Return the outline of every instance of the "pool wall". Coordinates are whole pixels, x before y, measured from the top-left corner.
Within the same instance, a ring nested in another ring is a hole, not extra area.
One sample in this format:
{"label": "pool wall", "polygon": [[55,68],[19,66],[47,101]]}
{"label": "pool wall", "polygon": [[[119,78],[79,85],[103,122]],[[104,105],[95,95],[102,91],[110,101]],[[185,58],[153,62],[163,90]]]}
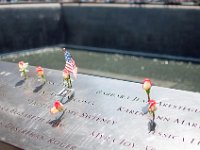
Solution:
{"label": "pool wall", "polygon": [[0,6],[0,48],[1,52],[7,52],[60,44],[100,48],[122,50],[133,52],[151,53],[152,54],[167,55],[196,58],[200,59],[200,7],[196,6],[174,6],[152,5],[134,5],[126,4],[122,5],[112,4],[63,4],[55,3],[53,4],[44,4],[4,5]]}

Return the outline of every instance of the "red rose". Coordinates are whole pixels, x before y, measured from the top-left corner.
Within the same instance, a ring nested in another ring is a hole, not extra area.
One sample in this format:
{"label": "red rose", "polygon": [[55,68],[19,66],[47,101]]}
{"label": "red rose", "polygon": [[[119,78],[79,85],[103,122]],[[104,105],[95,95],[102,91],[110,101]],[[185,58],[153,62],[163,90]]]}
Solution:
{"label": "red rose", "polygon": [[20,61],[18,64],[19,68],[22,69],[24,65],[24,61]]}
{"label": "red rose", "polygon": [[36,67],[36,71],[38,75],[39,76],[43,76],[44,74],[44,70],[41,66],[37,66],[39,67]]}
{"label": "red rose", "polygon": [[156,109],[156,101],[151,99],[150,101],[149,99],[149,106],[148,109],[150,113],[151,111],[151,113],[156,111],[157,107]]}
{"label": "red rose", "polygon": [[146,78],[145,78],[143,82],[143,88],[145,91],[149,91],[151,89],[152,83],[150,79]]}
{"label": "red rose", "polygon": [[53,114],[55,114],[55,113],[63,111],[64,109],[63,105],[61,104],[59,100],[58,100],[54,102],[54,106],[55,107],[51,108],[50,112]]}

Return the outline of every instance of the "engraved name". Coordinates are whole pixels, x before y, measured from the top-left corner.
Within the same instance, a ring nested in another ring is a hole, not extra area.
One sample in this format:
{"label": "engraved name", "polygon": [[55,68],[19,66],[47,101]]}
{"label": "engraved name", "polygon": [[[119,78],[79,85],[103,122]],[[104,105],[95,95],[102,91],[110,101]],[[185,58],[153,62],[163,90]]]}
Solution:
{"label": "engraved name", "polygon": [[11,108],[0,105],[0,111],[2,111],[6,113],[8,113],[12,115],[14,115],[18,117],[23,118],[30,120],[32,120],[36,121],[41,122],[45,121],[45,118],[39,116],[24,112],[25,111],[20,111],[15,108]]}
{"label": "engraved name", "polygon": [[184,137],[169,133],[165,132],[157,131],[153,132],[149,132],[149,135],[153,135],[166,139],[171,140],[175,140],[182,143],[186,144],[190,144],[198,146],[200,146],[200,139],[198,138],[188,137]]}
{"label": "engraved name", "polygon": [[[138,97],[133,97],[122,94],[119,94],[110,92],[106,92],[102,90],[98,90],[97,89],[96,94],[101,95],[102,95],[115,98],[123,100],[133,101],[134,102],[147,103],[147,100],[142,99]],[[180,105],[176,105],[168,103],[163,102],[159,102],[158,105],[160,107],[166,108],[169,109],[178,110],[187,112],[200,113],[200,108],[193,108],[185,106]]]}
{"label": "engraved name", "polygon": [[0,128],[2,128],[6,129],[11,132],[13,133],[22,135],[30,138],[31,139],[42,141],[45,141],[46,143],[54,145],[60,148],[66,149],[69,150],[74,150],[78,147],[76,146],[71,144],[67,144],[63,142],[58,140],[54,137],[48,137],[47,135],[43,135],[40,133],[32,129],[28,129],[22,128],[17,126],[12,123],[7,123],[0,121]]}
{"label": "engraved name", "polygon": [[[194,122],[193,122],[186,120],[178,118],[174,119],[173,117],[173,119],[169,117],[166,116],[156,115],[156,120],[164,122],[168,122],[183,126],[188,127],[194,128],[196,129],[200,129],[200,123]],[[132,109],[130,109],[125,107],[119,106],[121,107],[117,108],[117,111],[125,113],[131,115],[138,116],[142,116],[142,117],[146,115],[146,114],[143,113],[143,112]]]}
{"label": "engraved name", "polygon": [[95,121],[95,122],[107,124],[114,125],[118,122],[116,121],[115,120],[104,117],[100,114],[91,114],[84,112],[81,113],[81,112],[74,111],[69,109],[66,109],[66,113],[67,113],[74,116],[86,119],[87,120]]}
{"label": "engraved name", "polygon": [[[28,105],[35,107],[44,108],[49,109],[53,107],[53,105],[48,103],[43,102],[34,100],[35,99],[28,99],[26,100]],[[71,102],[72,101],[73,102],[86,104],[90,105],[94,105],[93,101],[83,100],[76,98],[72,98]]]}
{"label": "engraved name", "polygon": [[[127,148],[133,149],[137,149],[138,146],[137,145],[134,141],[133,143],[133,140],[129,140],[128,138],[124,138],[114,137],[114,136],[110,134],[108,135],[102,132],[96,131],[94,131],[89,135],[93,138],[101,142],[105,142],[109,144],[115,144],[122,147]],[[156,150],[156,149],[148,145],[146,146],[144,146],[143,149],[146,150]]]}

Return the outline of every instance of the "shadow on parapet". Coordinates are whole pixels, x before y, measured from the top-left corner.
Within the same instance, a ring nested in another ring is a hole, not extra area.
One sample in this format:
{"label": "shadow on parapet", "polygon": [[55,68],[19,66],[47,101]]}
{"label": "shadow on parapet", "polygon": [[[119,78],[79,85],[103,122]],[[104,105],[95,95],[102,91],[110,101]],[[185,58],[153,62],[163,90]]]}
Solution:
{"label": "shadow on parapet", "polygon": [[156,126],[156,124],[154,120],[150,120],[148,123],[148,127],[149,133],[151,132],[155,132]]}
{"label": "shadow on parapet", "polygon": [[36,87],[35,88],[33,91],[35,93],[36,93],[42,89],[45,84],[46,83],[42,83],[42,84]]}
{"label": "shadow on parapet", "polygon": [[53,120],[48,122],[52,127],[59,127],[61,123],[61,122],[64,118],[63,117],[65,113],[66,109],[65,109],[59,117]]}
{"label": "shadow on parapet", "polygon": [[15,87],[18,87],[24,84],[25,80],[25,79],[18,81],[15,85]]}

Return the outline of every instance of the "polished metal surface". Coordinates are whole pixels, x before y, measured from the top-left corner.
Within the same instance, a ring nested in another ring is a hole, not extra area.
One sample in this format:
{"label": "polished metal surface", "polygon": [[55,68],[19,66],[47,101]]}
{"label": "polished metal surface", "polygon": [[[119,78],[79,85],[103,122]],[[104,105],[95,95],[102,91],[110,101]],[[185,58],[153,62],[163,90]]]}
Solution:
{"label": "polished metal surface", "polygon": [[[200,94],[191,92],[170,89],[152,86],[151,97],[157,101],[157,107],[155,123],[156,123],[155,131],[149,132],[149,118],[148,114],[144,114],[143,110],[147,103],[147,98],[145,93],[142,88],[141,84],[130,82],[106,78],[84,75],[79,74],[77,79],[73,81],[73,85],[74,91],[66,92],[62,84],[62,72],[60,71],[45,69],[47,81],[45,85],[39,82],[35,73],[35,67],[30,67],[29,78],[23,81],[18,70],[18,64],[0,62],[0,140],[23,149],[39,150],[43,149],[92,150],[177,150],[181,149],[192,150],[196,150],[200,149],[200,123],[199,119],[200,113]],[[63,100],[65,109],[65,113],[51,115],[50,110],[55,100]],[[55,127],[53,123],[59,120],[59,126]]]}

